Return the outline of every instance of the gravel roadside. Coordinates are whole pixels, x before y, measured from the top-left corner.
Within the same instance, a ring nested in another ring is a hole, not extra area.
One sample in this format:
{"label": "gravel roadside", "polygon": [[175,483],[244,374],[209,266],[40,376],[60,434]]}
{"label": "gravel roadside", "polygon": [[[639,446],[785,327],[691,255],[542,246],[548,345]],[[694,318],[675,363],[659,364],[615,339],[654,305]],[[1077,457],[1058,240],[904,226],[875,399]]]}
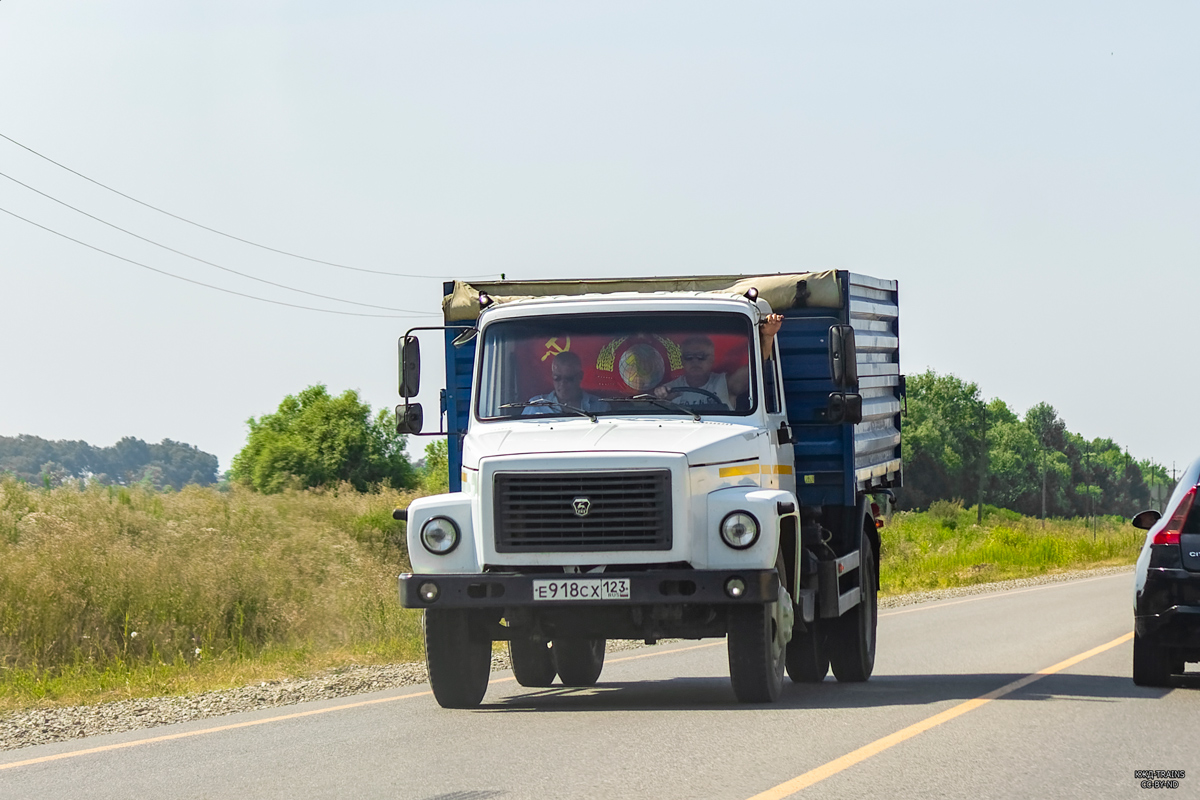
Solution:
{"label": "gravel roadside", "polygon": [[[336,698],[424,683],[428,680],[424,663],[401,663],[391,665],[351,666],[328,671],[312,678],[285,680],[185,696],[132,699],[95,705],[36,709],[0,716],[0,750],[9,750],[85,737],[153,727],[259,709],[291,705],[303,702]],[[1064,573],[880,598],[879,607],[885,609],[970,595],[1013,590],[1038,585],[1131,572],[1132,567],[1122,566]],[[642,642],[628,640],[610,640],[607,647],[608,652],[647,647]],[[492,671],[510,669],[507,651],[502,649],[493,654]]]}

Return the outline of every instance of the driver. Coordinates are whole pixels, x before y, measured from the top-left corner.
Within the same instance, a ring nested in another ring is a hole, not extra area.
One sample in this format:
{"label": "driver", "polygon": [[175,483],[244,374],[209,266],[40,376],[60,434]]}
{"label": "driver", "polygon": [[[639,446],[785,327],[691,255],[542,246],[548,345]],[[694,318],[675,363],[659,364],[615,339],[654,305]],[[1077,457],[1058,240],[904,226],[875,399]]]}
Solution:
{"label": "driver", "polygon": [[[609,404],[582,389],[583,367],[580,357],[572,351],[564,351],[555,355],[551,363],[551,375],[554,387],[552,392],[531,398],[531,402],[546,401],[568,405],[589,412],[609,411]],[[551,406],[525,407],[522,415],[558,414],[559,410]]]}
{"label": "driver", "polygon": [[[693,335],[684,340],[680,346],[683,364],[683,375],[659,386],[654,391],[655,396],[664,399],[670,398],[676,403],[682,405],[713,405],[713,395],[730,410],[735,408],[734,398],[748,391],[750,374],[748,364],[725,374],[713,372],[715,357],[715,347],[711,339],[704,335]],[[779,314],[769,314],[759,329],[763,354],[770,358],[772,339],[782,326],[783,317]]]}

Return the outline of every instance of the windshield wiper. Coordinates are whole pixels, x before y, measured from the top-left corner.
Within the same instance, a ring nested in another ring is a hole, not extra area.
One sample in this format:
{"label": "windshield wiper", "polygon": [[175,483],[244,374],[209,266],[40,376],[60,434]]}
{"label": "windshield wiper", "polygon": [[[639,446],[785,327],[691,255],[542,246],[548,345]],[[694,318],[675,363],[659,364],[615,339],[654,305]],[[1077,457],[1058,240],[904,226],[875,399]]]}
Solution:
{"label": "windshield wiper", "polygon": [[541,399],[525,402],[517,402],[502,404],[501,409],[550,406],[557,407],[572,413],[589,418],[593,422],[597,422],[597,416],[593,413],[574,406],[555,401]]}
{"label": "windshield wiper", "polygon": [[626,398],[622,397],[610,398],[605,398],[606,402],[647,402],[667,410],[692,415],[695,421],[702,421],[701,415],[696,411],[676,402],[658,397],[651,394],[641,394]]}

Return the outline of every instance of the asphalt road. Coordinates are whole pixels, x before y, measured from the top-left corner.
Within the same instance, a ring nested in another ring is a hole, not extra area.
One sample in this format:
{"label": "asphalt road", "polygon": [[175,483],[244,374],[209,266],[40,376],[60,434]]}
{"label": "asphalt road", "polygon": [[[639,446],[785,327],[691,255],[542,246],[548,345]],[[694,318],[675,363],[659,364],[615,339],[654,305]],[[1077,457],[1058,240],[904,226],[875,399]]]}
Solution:
{"label": "asphalt road", "polygon": [[1139,688],[1130,681],[1131,575],[1124,574],[905,607],[881,613],[876,675],[866,684],[786,685],[780,704],[741,707],[729,688],[724,641],[689,642],[610,654],[600,685],[589,690],[524,690],[508,673],[496,673],[481,710],[440,710],[424,686],[0,753],[0,798],[415,798],[419,800],[469,800],[535,798],[684,798],[879,797],[1145,797],[1136,769],[1186,770],[1172,796],[1200,796],[1200,676],[1168,691]]}

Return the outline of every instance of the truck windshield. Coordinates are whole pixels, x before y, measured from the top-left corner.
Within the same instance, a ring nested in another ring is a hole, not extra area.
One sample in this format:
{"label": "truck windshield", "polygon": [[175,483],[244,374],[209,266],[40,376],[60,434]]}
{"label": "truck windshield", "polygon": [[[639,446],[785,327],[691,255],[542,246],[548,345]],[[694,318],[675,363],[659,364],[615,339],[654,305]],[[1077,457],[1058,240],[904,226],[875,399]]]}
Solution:
{"label": "truck windshield", "polygon": [[747,415],[756,409],[751,319],[743,315],[728,313],[658,312],[651,314],[608,314],[537,317],[494,323],[487,328],[481,344],[476,414],[482,420],[535,416],[561,417],[618,415],[693,416],[698,414]]}

